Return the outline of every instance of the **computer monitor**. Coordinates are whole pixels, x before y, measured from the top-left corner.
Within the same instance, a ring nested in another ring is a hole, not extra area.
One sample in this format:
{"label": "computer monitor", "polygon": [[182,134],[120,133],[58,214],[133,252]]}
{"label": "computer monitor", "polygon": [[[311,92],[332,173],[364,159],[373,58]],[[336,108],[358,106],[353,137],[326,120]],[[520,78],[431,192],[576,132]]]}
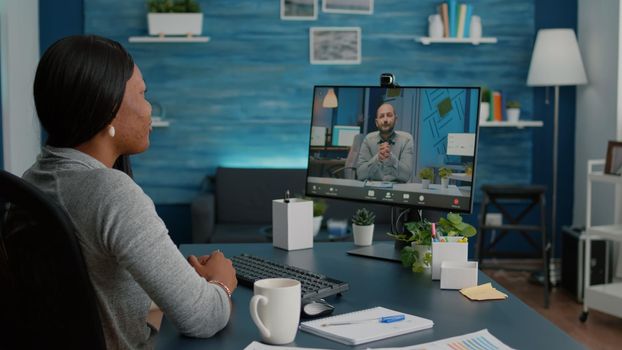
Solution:
{"label": "computer monitor", "polygon": [[[457,212],[468,212],[472,211],[478,128],[480,92],[480,87],[433,87],[413,86],[403,87],[337,86],[315,86],[314,90],[309,152],[306,183],[306,195],[312,196],[381,203],[395,206],[445,210]],[[324,104],[324,100],[331,89],[337,97],[337,103]]]}

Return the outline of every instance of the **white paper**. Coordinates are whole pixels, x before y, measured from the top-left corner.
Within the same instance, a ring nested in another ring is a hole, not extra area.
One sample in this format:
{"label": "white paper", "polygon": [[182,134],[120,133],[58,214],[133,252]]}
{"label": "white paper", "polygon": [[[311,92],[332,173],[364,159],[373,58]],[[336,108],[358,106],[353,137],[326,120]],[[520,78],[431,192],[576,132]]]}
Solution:
{"label": "white paper", "polygon": [[313,350],[326,350],[328,349],[310,348],[291,347],[277,346],[268,345],[255,341],[251,342],[248,346],[243,349],[246,350],[294,350],[298,349]]}
{"label": "white paper", "polygon": [[471,133],[448,133],[447,140],[447,155],[466,156],[473,156],[475,151],[475,134]]}
{"label": "white paper", "polygon": [[427,343],[405,347],[383,348],[377,348],[374,350],[453,350],[457,349],[472,350],[486,349],[489,350],[513,350],[491,334],[487,329],[484,329],[476,332],[449,338]]}

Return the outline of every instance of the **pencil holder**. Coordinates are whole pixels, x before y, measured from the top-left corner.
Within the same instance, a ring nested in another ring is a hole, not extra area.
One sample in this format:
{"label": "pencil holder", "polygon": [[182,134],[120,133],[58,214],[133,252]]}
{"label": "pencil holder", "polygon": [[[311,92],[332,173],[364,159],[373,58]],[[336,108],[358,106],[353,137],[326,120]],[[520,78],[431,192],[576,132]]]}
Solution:
{"label": "pencil holder", "polygon": [[272,210],[273,232],[273,246],[279,248],[287,250],[293,250],[313,248],[313,202],[309,200],[305,200],[296,198],[292,198],[287,200],[281,199],[273,200]]}
{"label": "pencil holder", "polygon": [[468,243],[464,242],[432,242],[432,280],[439,280],[441,277],[441,265],[443,261],[467,262],[468,247]]}

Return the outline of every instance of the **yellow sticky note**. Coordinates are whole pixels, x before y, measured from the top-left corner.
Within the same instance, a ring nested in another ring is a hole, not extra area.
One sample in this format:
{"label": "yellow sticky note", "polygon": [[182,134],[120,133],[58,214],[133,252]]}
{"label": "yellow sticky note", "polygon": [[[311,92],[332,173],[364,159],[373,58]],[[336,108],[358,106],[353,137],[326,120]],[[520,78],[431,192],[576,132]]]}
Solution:
{"label": "yellow sticky note", "polygon": [[492,287],[491,283],[486,283],[479,286],[464,288],[459,291],[464,295],[471,300],[475,300],[479,301],[486,300],[502,300],[507,298],[508,296],[507,294],[503,293]]}

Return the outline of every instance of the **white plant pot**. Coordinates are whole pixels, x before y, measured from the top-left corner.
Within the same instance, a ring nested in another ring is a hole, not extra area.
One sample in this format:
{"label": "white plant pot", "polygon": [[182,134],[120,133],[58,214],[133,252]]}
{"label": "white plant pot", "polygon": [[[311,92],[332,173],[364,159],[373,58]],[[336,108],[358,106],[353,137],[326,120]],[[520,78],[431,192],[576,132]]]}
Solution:
{"label": "white plant pot", "polygon": [[449,182],[449,178],[441,178],[441,184],[442,188],[446,189],[447,187],[448,189]]}
{"label": "white plant pot", "polygon": [[314,237],[317,236],[320,230],[322,221],[323,220],[323,216],[316,216],[314,217],[313,218],[313,235]]}
{"label": "white plant pot", "polygon": [[480,105],[480,113],[479,118],[480,122],[484,122],[487,121],[490,114],[490,103],[488,102],[481,102]]}
{"label": "white plant pot", "polygon": [[203,24],[203,13],[148,13],[148,19],[149,35],[201,35]]}
{"label": "white plant pot", "polygon": [[517,122],[519,121],[520,113],[520,108],[507,108],[506,110],[506,114],[508,122]]}
{"label": "white plant pot", "polygon": [[422,179],[421,181],[422,187],[422,189],[429,189],[430,181],[429,179]]}
{"label": "white plant pot", "polygon": [[422,264],[424,269],[424,272],[430,272],[431,268],[431,261],[428,261],[424,262],[426,254],[432,254],[432,247],[428,245],[419,245],[415,243],[417,242],[411,242],[411,246],[417,253],[418,258]]}
{"label": "white plant pot", "polygon": [[374,226],[373,224],[371,225],[360,226],[352,223],[354,240],[354,244],[358,246],[370,246],[373,240]]}

